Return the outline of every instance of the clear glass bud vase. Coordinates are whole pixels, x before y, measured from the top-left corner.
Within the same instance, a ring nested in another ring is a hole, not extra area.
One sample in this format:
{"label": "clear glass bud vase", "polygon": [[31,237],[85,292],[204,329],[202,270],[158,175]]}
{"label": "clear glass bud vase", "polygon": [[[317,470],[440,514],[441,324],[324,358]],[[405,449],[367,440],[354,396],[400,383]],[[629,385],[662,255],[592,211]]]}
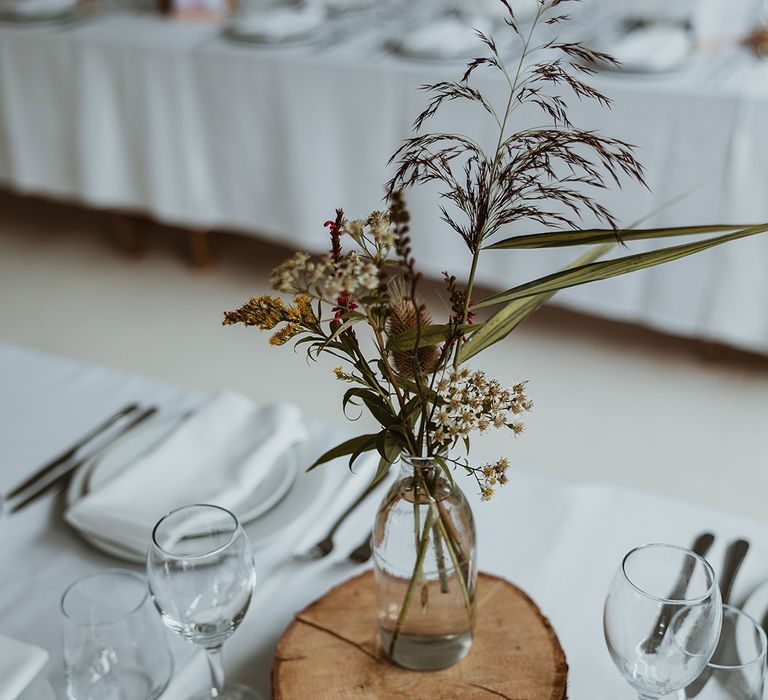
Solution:
{"label": "clear glass bud vase", "polygon": [[415,670],[434,670],[447,667],[461,660],[471,648],[474,627],[476,571],[476,534],[472,511],[464,495],[433,458],[418,458],[402,455],[400,461],[400,472],[397,480],[387,492],[378,510],[373,531],[373,553],[378,602],[379,634],[384,651],[398,665]]}

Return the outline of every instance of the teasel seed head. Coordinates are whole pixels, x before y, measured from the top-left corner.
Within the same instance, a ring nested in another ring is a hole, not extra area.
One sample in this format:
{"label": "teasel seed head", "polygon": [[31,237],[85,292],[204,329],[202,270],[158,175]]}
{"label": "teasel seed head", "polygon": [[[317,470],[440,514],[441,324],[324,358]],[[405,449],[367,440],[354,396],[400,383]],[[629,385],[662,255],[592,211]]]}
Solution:
{"label": "teasel seed head", "polygon": [[[395,338],[404,332],[428,325],[432,321],[423,306],[409,298],[397,293],[393,293],[386,325],[386,331],[389,338]],[[397,371],[404,376],[414,378],[418,373],[422,375],[434,373],[438,368],[440,357],[440,350],[438,344],[407,351],[396,351],[392,353],[392,360]]]}

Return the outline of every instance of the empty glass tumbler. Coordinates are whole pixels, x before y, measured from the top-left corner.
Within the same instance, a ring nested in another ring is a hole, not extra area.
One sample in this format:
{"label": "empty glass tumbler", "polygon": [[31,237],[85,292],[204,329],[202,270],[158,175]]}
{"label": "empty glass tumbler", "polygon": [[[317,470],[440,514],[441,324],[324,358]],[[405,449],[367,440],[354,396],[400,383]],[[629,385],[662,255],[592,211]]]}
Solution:
{"label": "empty glass tumbler", "polygon": [[160,696],[172,678],[173,662],[164,630],[152,606],[145,577],[127,570],[111,569],[91,574],[73,583],[64,593],[61,602],[64,624],[64,657],[67,675],[67,693],[70,700],[154,700]]}
{"label": "empty glass tumbler", "polygon": [[723,618],[721,632],[717,647],[703,674],[686,692],[686,697],[695,697],[699,700],[763,700],[763,696],[766,666],[766,634],[760,625],[748,615],[734,607],[726,605],[723,608]]}

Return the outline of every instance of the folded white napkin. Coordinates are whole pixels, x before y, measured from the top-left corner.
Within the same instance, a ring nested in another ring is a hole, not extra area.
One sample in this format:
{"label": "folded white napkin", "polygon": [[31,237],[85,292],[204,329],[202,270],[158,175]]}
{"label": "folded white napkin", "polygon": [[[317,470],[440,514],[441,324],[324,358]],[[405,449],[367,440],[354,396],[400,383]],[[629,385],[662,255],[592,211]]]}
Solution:
{"label": "folded white napkin", "polygon": [[607,51],[621,62],[621,69],[633,72],[659,73],[675,69],[680,66],[691,53],[694,47],[692,34],[681,26],[670,24],[652,24],[647,27],[631,31],[609,46]]}
{"label": "folded white napkin", "polygon": [[66,12],[74,8],[78,4],[78,0],[17,0],[12,3],[6,3],[5,7],[10,9],[17,16],[30,18],[51,16]]}
{"label": "folded white napkin", "polygon": [[[37,685],[37,689],[46,687],[45,679],[36,679],[46,664],[49,656],[47,652],[37,647],[0,635],[0,700],[19,700],[23,697],[32,698],[33,685]],[[38,694],[35,690],[35,700],[42,700],[47,696]]]}
{"label": "folded white napkin", "polygon": [[318,4],[308,3],[298,7],[278,7],[269,10],[242,14],[234,19],[230,27],[230,32],[242,37],[266,43],[278,43],[303,38],[319,27],[325,18],[325,8]]}
{"label": "folded white napkin", "polygon": [[257,406],[248,399],[235,393],[228,392],[218,395],[182,424],[162,443],[104,486],[74,504],[65,515],[66,520],[82,531],[113,542],[141,556],[146,552],[154,525],[166,513],[180,506],[197,503],[212,503],[238,513],[245,501],[288,449],[307,438],[307,433],[299,410],[294,406],[283,404]]}
{"label": "folded white napkin", "polygon": [[445,59],[470,57],[483,50],[483,46],[476,33],[476,29],[486,32],[489,28],[484,20],[471,23],[464,19],[456,17],[445,17],[412,31],[406,34],[397,41],[397,47],[401,53],[413,57],[429,59]]}

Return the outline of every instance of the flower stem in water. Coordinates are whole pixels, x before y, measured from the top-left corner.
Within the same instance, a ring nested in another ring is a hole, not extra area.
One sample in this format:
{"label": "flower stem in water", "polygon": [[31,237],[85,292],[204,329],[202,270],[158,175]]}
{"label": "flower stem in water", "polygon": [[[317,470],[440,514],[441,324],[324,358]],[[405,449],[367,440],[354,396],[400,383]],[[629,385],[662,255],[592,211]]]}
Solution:
{"label": "flower stem in water", "polygon": [[421,535],[416,559],[410,580],[389,646],[388,651],[389,656],[393,657],[395,647],[404,623],[406,617],[410,608],[414,592],[417,585],[429,542],[429,534],[435,519],[434,514],[434,509],[430,508],[428,512],[423,531]]}

